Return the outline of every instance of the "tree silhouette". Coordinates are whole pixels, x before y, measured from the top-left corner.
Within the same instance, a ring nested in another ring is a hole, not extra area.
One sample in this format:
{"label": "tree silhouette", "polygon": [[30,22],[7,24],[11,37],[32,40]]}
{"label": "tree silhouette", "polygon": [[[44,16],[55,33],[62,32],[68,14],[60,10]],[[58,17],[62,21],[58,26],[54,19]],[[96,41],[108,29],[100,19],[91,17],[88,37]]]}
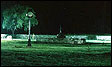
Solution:
{"label": "tree silhouette", "polygon": [[32,9],[32,11],[34,14],[34,15],[31,19],[31,26],[34,26],[38,24],[38,22],[36,18],[35,19],[36,16],[34,11],[31,7],[19,5],[20,4],[18,4],[14,5],[14,6],[9,8],[5,10],[4,10],[2,14],[3,14],[3,19],[2,28],[5,29],[10,30],[12,33],[13,38],[14,36],[14,34],[15,30],[19,29],[24,28],[25,31],[27,31],[28,27],[28,17],[26,17],[27,12],[28,14],[28,9]]}

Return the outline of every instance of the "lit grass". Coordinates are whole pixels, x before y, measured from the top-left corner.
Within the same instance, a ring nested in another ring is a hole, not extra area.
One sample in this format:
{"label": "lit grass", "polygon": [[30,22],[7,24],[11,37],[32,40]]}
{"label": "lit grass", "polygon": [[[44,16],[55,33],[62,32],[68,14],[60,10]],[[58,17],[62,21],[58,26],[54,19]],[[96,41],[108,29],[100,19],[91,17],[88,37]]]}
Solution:
{"label": "lit grass", "polygon": [[111,57],[110,50],[111,52],[111,47],[112,46],[108,45],[92,44],[88,46],[88,44],[83,45],[79,45],[63,44],[40,44],[33,42],[32,43],[32,47],[27,47],[27,41],[7,41],[3,40],[1,43],[1,65],[4,66],[110,66],[111,64]]}

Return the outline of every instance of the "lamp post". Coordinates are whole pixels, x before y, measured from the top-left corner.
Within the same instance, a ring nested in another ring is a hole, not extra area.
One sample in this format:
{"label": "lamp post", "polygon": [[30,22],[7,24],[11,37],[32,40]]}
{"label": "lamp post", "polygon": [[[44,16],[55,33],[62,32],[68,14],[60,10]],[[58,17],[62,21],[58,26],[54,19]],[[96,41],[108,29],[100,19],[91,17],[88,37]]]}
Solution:
{"label": "lamp post", "polygon": [[62,29],[60,24],[60,32],[58,33],[62,33]]}
{"label": "lamp post", "polygon": [[31,42],[30,33],[31,27],[30,20],[33,16],[33,15],[32,11],[29,11],[26,15],[29,19],[29,31],[28,42],[28,46],[31,46]]}

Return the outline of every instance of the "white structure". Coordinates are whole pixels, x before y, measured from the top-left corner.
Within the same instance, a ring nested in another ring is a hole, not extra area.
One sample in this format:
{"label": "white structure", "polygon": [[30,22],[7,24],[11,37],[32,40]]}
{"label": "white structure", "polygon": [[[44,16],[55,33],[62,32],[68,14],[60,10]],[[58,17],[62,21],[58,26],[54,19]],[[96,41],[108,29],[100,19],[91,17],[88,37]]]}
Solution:
{"label": "white structure", "polygon": [[7,36],[8,41],[9,40],[12,39],[12,36]]}
{"label": "white structure", "polygon": [[111,40],[111,36],[96,36],[97,40]]}
{"label": "white structure", "polygon": [[1,39],[5,39],[6,38],[6,34],[1,34]]}
{"label": "white structure", "polygon": [[10,35],[5,34],[1,34],[1,39],[5,40],[3,39],[10,40],[12,39],[12,36]]}

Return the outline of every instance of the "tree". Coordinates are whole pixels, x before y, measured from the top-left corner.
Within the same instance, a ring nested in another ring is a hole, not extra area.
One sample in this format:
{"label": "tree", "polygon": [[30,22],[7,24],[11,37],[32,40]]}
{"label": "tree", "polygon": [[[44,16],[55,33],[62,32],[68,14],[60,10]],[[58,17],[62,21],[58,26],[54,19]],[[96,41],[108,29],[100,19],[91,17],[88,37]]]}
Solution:
{"label": "tree", "polygon": [[38,22],[36,18],[34,17],[36,17],[35,14],[34,10],[30,7],[26,6],[24,6],[17,4],[18,5],[14,5],[14,6],[9,8],[5,10],[4,10],[2,14],[3,14],[3,19],[2,28],[5,29],[10,30],[12,32],[12,36],[14,36],[14,34],[15,30],[19,29],[24,28],[25,31],[27,31],[28,27],[28,17],[26,17],[27,12],[28,14],[28,9],[32,9],[32,10],[34,14],[34,15],[31,19],[31,26],[34,26],[38,24]]}

